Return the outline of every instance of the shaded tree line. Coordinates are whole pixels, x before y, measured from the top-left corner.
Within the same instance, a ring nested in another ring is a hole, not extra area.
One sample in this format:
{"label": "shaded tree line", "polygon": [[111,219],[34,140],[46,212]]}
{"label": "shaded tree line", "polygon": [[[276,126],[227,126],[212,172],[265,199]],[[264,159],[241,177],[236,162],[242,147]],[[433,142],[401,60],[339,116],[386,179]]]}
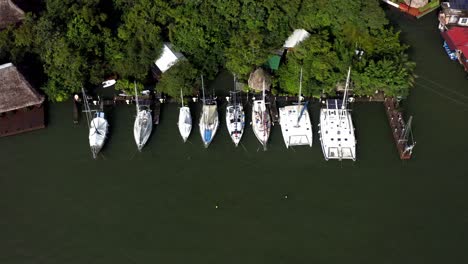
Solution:
{"label": "shaded tree line", "polygon": [[[282,92],[297,94],[300,67],[304,73],[303,91],[305,95],[314,96],[333,91],[337,83],[344,80],[347,67],[353,62],[352,78],[355,94],[369,95],[380,89],[390,95],[406,95],[412,83],[414,63],[410,62],[405,53],[407,46],[400,44],[399,35],[390,27],[378,0],[355,0],[351,1],[329,0],[304,1],[298,0],[255,1],[251,0],[116,0],[45,0],[45,9],[36,14],[28,14],[21,26],[0,31],[0,58],[12,60],[16,63],[29,63],[24,59],[34,57],[41,61],[46,80],[42,88],[52,101],[64,101],[71,93],[79,91],[82,86],[97,85],[109,76],[117,76],[127,86],[135,81],[142,83],[147,79],[152,63],[160,56],[163,41],[169,41],[187,57],[186,61],[177,64],[162,75],[157,89],[177,98],[182,88],[185,94],[191,94],[199,87],[198,78],[200,72],[211,79],[223,68],[235,73],[241,80],[246,80],[252,70],[263,64],[273,52],[281,48],[285,40],[297,28],[305,28],[312,36],[289,52],[286,61],[275,74],[277,80],[275,90]],[[366,52],[361,60],[353,60],[353,52],[357,45]]]}

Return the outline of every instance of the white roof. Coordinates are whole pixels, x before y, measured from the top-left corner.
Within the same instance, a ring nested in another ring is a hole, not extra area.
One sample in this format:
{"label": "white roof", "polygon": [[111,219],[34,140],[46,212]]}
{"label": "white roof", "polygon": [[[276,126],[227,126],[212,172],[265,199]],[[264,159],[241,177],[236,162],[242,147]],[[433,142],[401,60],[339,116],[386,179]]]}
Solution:
{"label": "white roof", "polygon": [[173,49],[172,44],[168,43],[164,43],[163,46],[163,51],[161,55],[155,62],[156,65],[163,73],[173,66],[176,62],[180,60],[186,58],[179,52],[175,52]]}
{"label": "white roof", "polygon": [[296,29],[289,37],[285,42],[283,46],[283,47],[288,48],[292,48],[296,46],[301,42],[309,37],[311,35],[306,30],[302,29]]}

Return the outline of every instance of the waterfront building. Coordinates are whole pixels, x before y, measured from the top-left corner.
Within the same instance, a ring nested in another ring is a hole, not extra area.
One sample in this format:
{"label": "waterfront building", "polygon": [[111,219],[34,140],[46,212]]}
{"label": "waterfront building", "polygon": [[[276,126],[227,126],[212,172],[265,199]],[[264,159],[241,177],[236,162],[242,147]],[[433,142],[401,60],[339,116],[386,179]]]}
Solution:
{"label": "waterfront building", "polygon": [[178,62],[187,58],[181,53],[176,51],[171,43],[165,42],[167,43],[163,43],[163,49],[161,54],[159,58],[154,63],[156,67],[153,71],[153,75],[157,76],[157,77],[168,70]]}
{"label": "waterfront building", "polygon": [[11,25],[15,25],[19,23],[24,19],[25,15],[23,11],[19,8],[10,0],[0,0],[0,29],[3,29]]}
{"label": "waterfront building", "polygon": [[441,31],[445,31],[454,26],[468,27],[468,1],[464,0],[452,0],[441,3],[441,10],[439,14],[439,28]]}
{"label": "waterfront building", "polygon": [[447,53],[449,57],[453,60],[458,60],[464,67],[466,72],[468,69],[468,27],[453,27],[448,30],[441,32],[442,36],[445,40],[443,46]]}
{"label": "waterfront building", "polygon": [[384,2],[398,9],[402,12],[406,13],[417,18],[419,18],[437,9],[440,4],[440,0],[385,0],[381,0]]}
{"label": "waterfront building", "polygon": [[43,104],[44,100],[44,96],[40,95],[30,84],[11,62],[6,64],[0,65],[0,88],[0,136],[5,136],[12,135],[45,127],[44,118],[44,108]]}

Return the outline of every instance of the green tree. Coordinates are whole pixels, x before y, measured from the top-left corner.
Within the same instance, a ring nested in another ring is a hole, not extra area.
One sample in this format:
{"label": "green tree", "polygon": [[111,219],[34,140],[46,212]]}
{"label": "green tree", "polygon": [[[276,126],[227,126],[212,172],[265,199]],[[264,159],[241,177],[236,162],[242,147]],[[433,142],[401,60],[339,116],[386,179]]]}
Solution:
{"label": "green tree", "polygon": [[192,95],[197,90],[196,87],[198,83],[198,72],[186,59],[177,63],[164,73],[162,75],[157,87],[159,91],[164,93],[172,97],[176,98],[180,98],[180,89],[186,95]]}

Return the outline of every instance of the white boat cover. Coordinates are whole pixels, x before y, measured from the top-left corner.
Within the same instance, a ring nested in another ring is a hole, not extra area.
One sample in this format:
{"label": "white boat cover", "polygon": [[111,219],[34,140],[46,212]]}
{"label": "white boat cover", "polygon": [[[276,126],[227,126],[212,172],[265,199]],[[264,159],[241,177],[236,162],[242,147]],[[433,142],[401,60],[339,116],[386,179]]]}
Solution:
{"label": "white boat cover", "polygon": [[139,150],[141,151],[141,150],[148,140],[152,130],[152,116],[150,110],[144,109],[138,111],[134,124],[134,135],[135,141]]}
{"label": "white boat cover", "polygon": [[179,113],[178,125],[179,131],[185,143],[188,138],[191,132],[192,126],[192,120],[190,111],[189,107],[184,106],[180,108]]}
{"label": "white boat cover", "polygon": [[218,117],[217,106],[216,104],[210,105],[208,105],[204,104],[202,108],[202,113],[200,119],[200,133],[205,146],[206,148],[210,144],[214,137],[216,133],[219,123]]}
{"label": "white boat cover", "polygon": [[226,118],[226,123],[228,130],[230,136],[236,146],[238,145],[242,137],[244,129],[245,121],[245,116],[242,105],[240,104],[236,104],[238,105],[230,105],[227,107]]}
{"label": "white boat cover", "polygon": [[252,126],[255,134],[257,138],[265,148],[269,138],[271,127],[271,123],[270,116],[267,110],[264,100],[256,100],[253,102],[252,115]]}

